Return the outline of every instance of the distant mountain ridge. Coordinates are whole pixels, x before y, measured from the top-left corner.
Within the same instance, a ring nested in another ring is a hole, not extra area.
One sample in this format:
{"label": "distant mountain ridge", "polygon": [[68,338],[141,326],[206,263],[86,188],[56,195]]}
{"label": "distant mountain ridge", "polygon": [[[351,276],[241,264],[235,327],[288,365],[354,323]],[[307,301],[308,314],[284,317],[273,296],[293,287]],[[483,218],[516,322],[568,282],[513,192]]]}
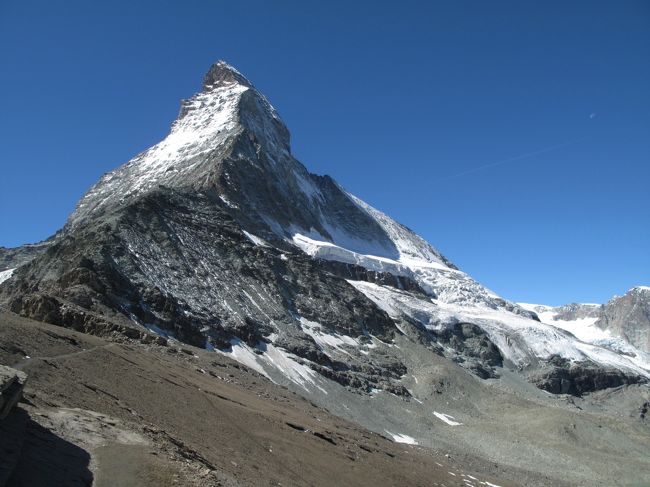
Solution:
{"label": "distant mountain ridge", "polygon": [[536,312],[542,322],[558,325],[569,331],[574,331],[579,338],[588,340],[590,333],[603,337],[598,331],[603,331],[621,339],[643,352],[650,353],[650,287],[644,286],[636,286],[627,291],[623,296],[615,296],[605,304],[589,304],[573,303],[557,307],[524,303],[519,303],[523,308]]}

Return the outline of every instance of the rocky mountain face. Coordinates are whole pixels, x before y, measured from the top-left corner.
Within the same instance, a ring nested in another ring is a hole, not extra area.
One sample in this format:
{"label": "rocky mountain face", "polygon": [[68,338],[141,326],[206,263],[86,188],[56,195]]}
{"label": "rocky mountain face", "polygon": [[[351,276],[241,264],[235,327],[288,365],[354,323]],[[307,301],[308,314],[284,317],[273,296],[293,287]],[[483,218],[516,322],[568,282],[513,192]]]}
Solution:
{"label": "rocky mountain face", "polygon": [[[534,452],[519,450],[504,428],[500,451],[476,439],[486,418],[496,417],[504,399],[498,387],[519,388],[533,401],[545,401],[530,384],[555,394],[583,395],[612,388],[646,383],[650,377],[650,358],[630,344],[623,347],[587,339],[540,319],[542,312],[507,301],[476,282],[416,234],[341,188],[331,177],[313,175],[291,155],[289,133],[273,107],[242,74],[222,61],[209,68],[200,92],[184,102],[167,138],[101,178],[83,197],[61,231],[26,259],[27,249],[4,250],[6,272],[0,285],[0,305],[22,316],[91,333],[115,330],[135,336],[145,330],[228,356],[275,381],[297,391],[338,414],[391,437],[432,445],[434,436],[422,433],[423,425],[437,430],[435,441],[466,445],[489,458],[545,472],[557,469],[558,457],[548,454],[542,463]],[[610,313],[612,324],[634,316],[642,327],[639,306],[630,304],[625,312]],[[559,316],[595,320],[592,310],[566,308]],[[476,426],[471,429],[453,429],[460,424]]]}
{"label": "rocky mountain face", "polygon": [[[648,288],[634,287],[622,297],[614,297],[605,305],[573,303],[557,307],[519,303],[526,309],[536,312],[541,321],[571,333],[583,342],[599,346],[623,356],[635,357],[645,364],[650,360],[648,352],[647,339],[650,332],[650,322],[648,318],[648,307],[650,303]],[[619,371],[612,371],[602,374],[590,367],[577,367],[558,356],[549,362],[550,368],[534,376],[533,380],[537,386],[550,392],[578,394],[587,390],[615,387],[628,382],[629,378],[620,376]]]}
{"label": "rocky mountain face", "polygon": [[639,286],[632,289],[622,296],[613,298],[602,307],[596,326],[623,338],[640,350],[650,353],[650,287]]}
{"label": "rocky mountain face", "polygon": [[10,276],[12,270],[28,262],[37,256],[43,253],[53,241],[54,237],[36,244],[29,244],[14,248],[0,247],[0,275],[0,283]]}

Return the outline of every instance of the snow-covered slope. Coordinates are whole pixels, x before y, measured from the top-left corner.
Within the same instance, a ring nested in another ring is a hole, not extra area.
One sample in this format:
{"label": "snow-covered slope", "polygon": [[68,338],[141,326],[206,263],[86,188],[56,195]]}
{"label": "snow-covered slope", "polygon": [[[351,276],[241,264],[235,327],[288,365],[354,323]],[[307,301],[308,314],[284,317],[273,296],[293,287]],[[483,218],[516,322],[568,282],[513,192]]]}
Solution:
{"label": "snow-covered slope", "polygon": [[[411,231],[352,195],[355,202],[377,221],[390,237],[400,254],[394,259],[382,256],[380,251],[368,254],[355,252],[337,244],[337,239],[325,240],[317,235],[293,234],[292,242],[311,257],[359,265],[373,271],[408,277],[416,281],[430,298],[426,299],[390,287],[359,281],[348,281],[396,320],[407,318],[420,323],[429,330],[436,331],[464,322],[476,324],[486,331],[506,359],[519,368],[525,368],[538,361],[558,356],[573,362],[587,361],[650,377],[650,356],[595,326],[599,305],[583,305],[580,310],[581,318],[552,320],[570,315],[571,309],[553,309],[537,305],[509,303],[458,269],[425,241]],[[541,321],[534,320],[534,315],[525,311],[536,313]]]}
{"label": "snow-covered slope", "polygon": [[[552,307],[544,305],[525,303],[518,303],[521,307],[536,312],[542,323],[564,330],[572,334],[579,340],[585,343],[597,346],[614,353],[620,356],[623,362],[632,362],[646,371],[650,371],[650,354],[630,343],[625,337],[610,330],[599,327],[598,322],[602,319],[603,309],[608,305],[603,305],[588,303],[574,303],[558,307]],[[634,292],[638,288],[634,288],[627,293]],[[607,304],[612,302],[619,298],[615,298]]]}
{"label": "snow-covered slope", "polygon": [[[575,304],[558,307],[527,303],[517,303],[522,307],[536,313],[542,323],[549,324],[556,327],[570,332],[580,340],[591,343],[601,340],[608,340],[612,338],[611,335],[596,327],[595,324],[598,319],[599,311],[601,306],[597,304]],[[571,307],[575,312],[568,314],[567,312],[567,307]]]}
{"label": "snow-covered slope", "polygon": [[358,265],[373,271],[408,277],[414,280],[431,296],[435,296],[437,300],[449,303],[480,304],[493,309],[502,309],[531,317],[514,303],[507,302],[460,270],[431,245],[412,231],[351,194],[345,194],[373,220],[378,224],[388,237],[396,250],[395,255],[387,255],[382,247],[370,248],[363,254],[346,247],[345,242],[350,238],[346,235],[332,230],[329,240],[315,232],[305,235],[297,232],[292,235],[292,242],[310,256],[321,259],[332,260]]}
{"label": "snow-covered slope", "polygon": [[[351,281],[354,286],[365,294],[392,317],[399,321],[406,318],[419,323],[427,329],[436,332],[463,322],[474,324],[485,330],[490,338],[497,346],[505,358],[517,367],[525,368],[539,359],[549,359],[554,356],[559,356],[574,362],[588,360],[604,365],[650,377],[650,356],[635,349],[621,340],[617,340],[611,337],[584,340],[565,332],[579,325],[575,323],[569,325],[565,322],[540,322],[498,309],[494,309],[481,305],[454,304],[432,299],[424,299],[396,289],[365,282]],[[597,336],[594,332],[583,334],[584,338]],[[563,323],[565,327],[555,323]]]}

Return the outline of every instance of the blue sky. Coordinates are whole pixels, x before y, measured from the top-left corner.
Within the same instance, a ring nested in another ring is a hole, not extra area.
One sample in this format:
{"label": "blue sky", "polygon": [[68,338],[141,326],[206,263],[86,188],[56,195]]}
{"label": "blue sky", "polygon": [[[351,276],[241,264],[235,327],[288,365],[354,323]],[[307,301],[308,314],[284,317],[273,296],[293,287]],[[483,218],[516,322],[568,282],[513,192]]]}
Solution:
{"label": "blue sky", "polygon": [[199,90],[201,77],[212,62],[223,58],[243,72],[274,104],[291,130],[294,154],[313,172],[333,175],[343,186],[421,234],[467,272],[503,296],[514,300],[558,304],[572,301],[601,302],[638,284],[650,285],[650,4],[646,1],[478,1],[414,2],[164,1],[112,2],[4,0],[0,5],[0,245],[13,246],[46,238],[61,227],[80,196],[102,175],[164,137],[179,109],[179,100]]}

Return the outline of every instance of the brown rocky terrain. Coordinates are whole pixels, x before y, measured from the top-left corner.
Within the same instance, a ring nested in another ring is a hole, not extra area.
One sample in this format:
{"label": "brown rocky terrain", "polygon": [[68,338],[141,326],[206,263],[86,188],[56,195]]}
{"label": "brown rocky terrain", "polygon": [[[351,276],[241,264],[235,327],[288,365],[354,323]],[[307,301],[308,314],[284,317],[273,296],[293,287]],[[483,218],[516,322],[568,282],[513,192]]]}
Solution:
{"label": "brown rocky terrain", "polygon": [[145,335],[134,340],[117,331],[105,332],[102,338],[19,317],[3,311],[0,315],[0,362],[29,374],[23,401],[0,425],[3,440],[14,439],[4,452],[4,459],[13,451],[12,473],[4,485],[9,487],[45,485],[77,486],[268,485],[430,485],[450,486],[515,485],[498,479],[498,467],[491,465],[491,474],[486,474],[487,465],[458,460],[438,451],[394,442],[335,416],[251,370],[219,354]]}

